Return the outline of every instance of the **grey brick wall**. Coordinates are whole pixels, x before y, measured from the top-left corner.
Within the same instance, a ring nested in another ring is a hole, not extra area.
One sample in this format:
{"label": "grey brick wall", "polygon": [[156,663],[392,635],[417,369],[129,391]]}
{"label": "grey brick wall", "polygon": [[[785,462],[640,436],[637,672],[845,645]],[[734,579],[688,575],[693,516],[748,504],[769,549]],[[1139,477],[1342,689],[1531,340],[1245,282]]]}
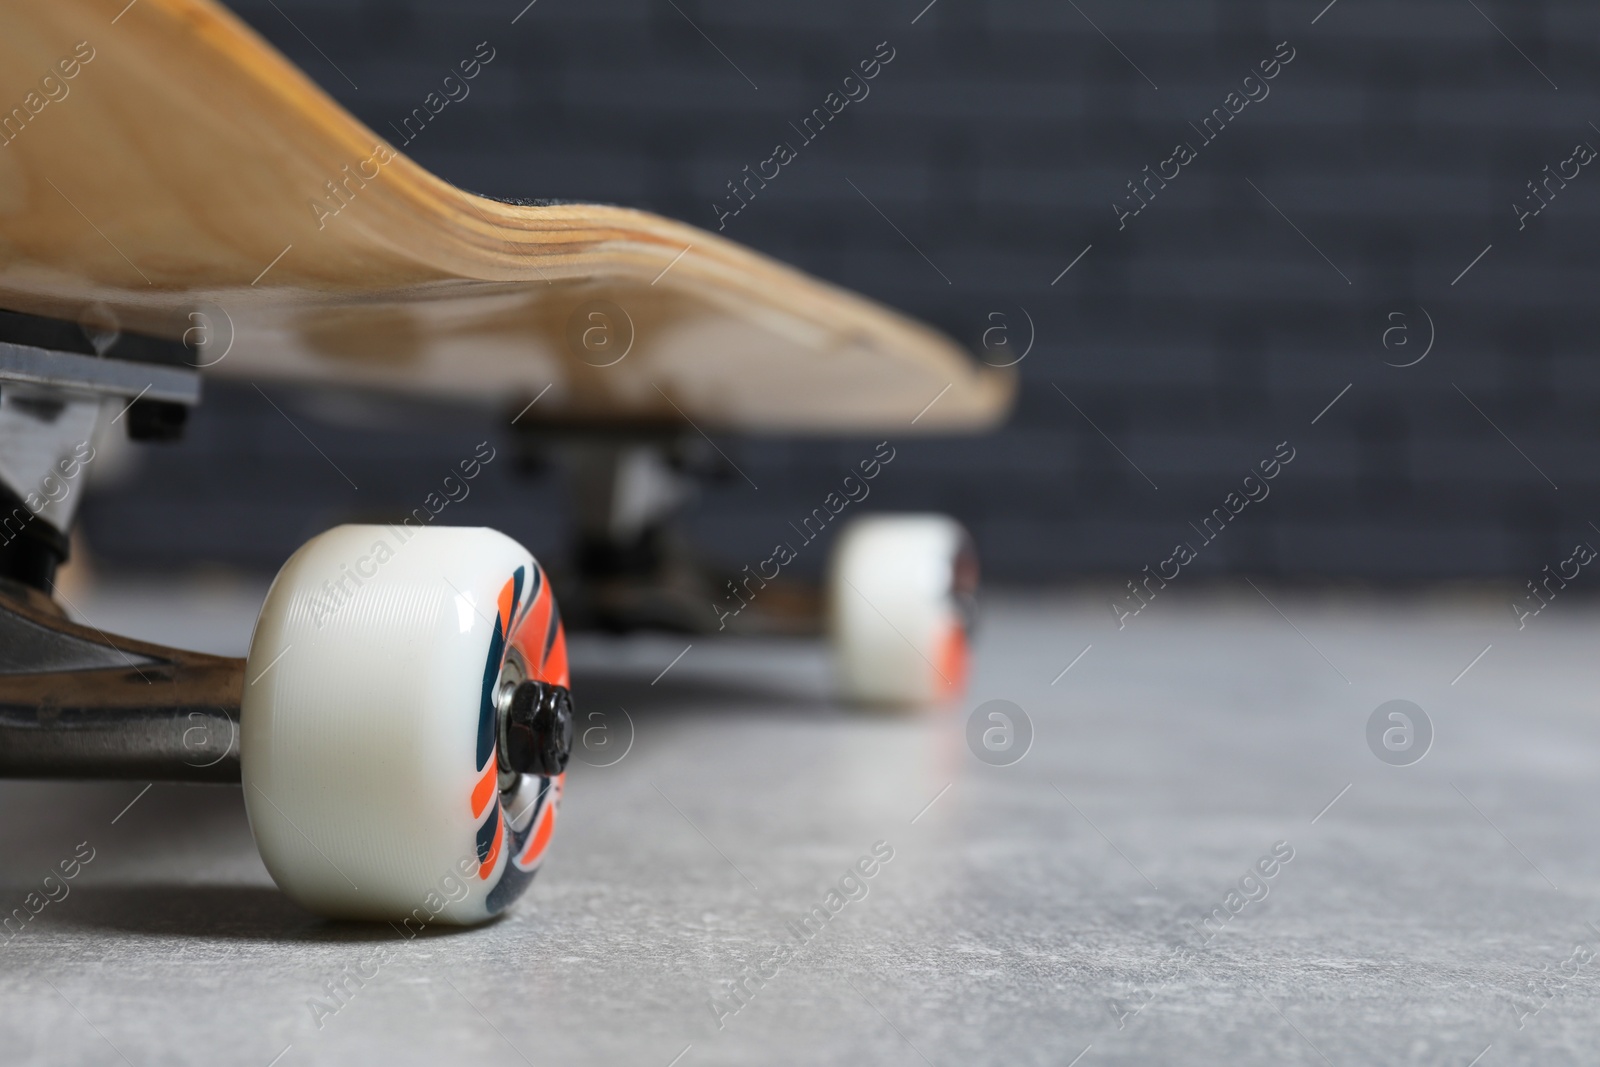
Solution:
{"label": "grey brick wall", "polygon": [[[1596,357],[1600,166],[1585,165],[1522,230],[1511,205],[1583,140],[1600,149],[1600,7],[1580,1],[1175,0],[1158,4],[976,0],[735,3],[731,0],[538,0],[512,24],[521,3],[250,1],[235,9],[361,118],[384,132],[481,40],[498,50],[466,101],[450,106],[409,149],[419,161],[457,184],[489,194],[629,203],[715,229],[714,202],[883,40],[896,50],[864,100],[853,104],[726,227],[733,238],[922,317],[976,346],[995,311],[1037,325],[1015,415],[1000,432],[978,439],[908,441],[872,499],[886,507],[950,509],[976,530],[990,575],[1018,580],[1133,571],[1157,561],[1284,439],[1298,457],[1196,563],[1196,570],[1383,579],[1533,573],[1600,521],[1600,364]],[[164,564],[202,556],[273,567],[304,535],[329,522],[404,506],[482,434],[471,424],[425,413],[366,435],[309,419],[320,444],[362,487],[353,492],[253,390],[216,389],[184,446],[152,453],[134,480],[93,500],[86,521],[97,550],[127,564]],[[737,481],[708,487],[691,517],[693,538],[710,556],[749,559],[820,498],[866,443],[759,440],[727,443],[762,490]],[[490,471],[459,520],[494,522],[549,554],[562,544],[560,486],[512,479],[509,461]],[[1193,129],[1286,40],[1295,57],[1210,145]],[[1186,140],[1198,155],[1120,230],[1113,203]],[[1405,321],[1412,344],[1385,350],[1384,329]],[[1431,354],[1413,367],[1428,333],[1423,308],[1437,331]]]}

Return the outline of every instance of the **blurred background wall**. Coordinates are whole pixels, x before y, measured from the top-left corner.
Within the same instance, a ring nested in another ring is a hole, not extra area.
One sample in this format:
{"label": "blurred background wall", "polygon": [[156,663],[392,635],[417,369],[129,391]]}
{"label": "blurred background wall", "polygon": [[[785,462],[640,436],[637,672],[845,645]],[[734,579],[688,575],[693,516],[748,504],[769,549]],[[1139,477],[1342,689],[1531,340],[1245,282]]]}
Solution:
{"label": "blurred background wall", "polygon": [[[1192,565],[1196,571],[1384,580],[1533,574],[1600,530],[1600,364],[1597,359],[1600,167],[1581,162],[1580,142],[1600,149],[1600,7],[1580,0],[1185,0],[1143,5],[1096,0],[536,0],[239,1],[233,9],[383,137],[485,41],[495,58],[406,150],[448,181],[493,196],[596,200],[641,207],[715,230],[934,323],[999,363],[1026,353],[1016,413],[1001,431],[981,438],[896,440],[898,459],[874,487],[874,506],[950,510],[975,530],[990,577],[1026,581],[1134,573],[1159,561],[1284,441],[1296,457]],[[266,390],[307,431],[304,437],[253,388],[214,386],[181,445],[147,447],[128,477],[92,498],[84,519],[93,553],[117,565],[164,567],[208,559],[271,571],[303,539],[329,523],[403,513],[486,436],[501,454],[451,521],[496,524],[547,556],[563,547],[565,501],[557,472],[517,477],[504,418],[362,405]],[[790,519],[813,508],[872,442],[765,439],[722,442],[761,489],[737,479],[708,486],[688,516],[693,541],[705,555],[739,564],[765,552]],[[810,144],[794,129],[858,64],[887,48],[894,57]],[[726,183],[769,157],[779,140],[798,145],[797,157],[735,216]]]}

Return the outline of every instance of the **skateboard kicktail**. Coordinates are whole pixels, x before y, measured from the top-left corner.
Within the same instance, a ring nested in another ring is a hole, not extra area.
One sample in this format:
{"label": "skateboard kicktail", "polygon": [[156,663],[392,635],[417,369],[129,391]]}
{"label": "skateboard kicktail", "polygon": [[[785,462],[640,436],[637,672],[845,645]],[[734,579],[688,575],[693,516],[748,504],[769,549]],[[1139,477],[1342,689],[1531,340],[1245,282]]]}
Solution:
{"label": "skateboard kicktail", "polygon": [[[683,494],[682,442],[710,433],[850,435],[979,432],[1007,413],[1014,381],[927,326],[706,231],[624,206],[487,199],[453,187],[405,157],[392,139],[364,127],[229,12],[205,0],[0,4],[0,278],[0,771],[7,776],[242,782],[252,830],[270,873],[295,901],[328,917],[403,919],[429,894],[445,896],[434,922],[476,923],[505,909],[532,880],[551,839],[574,730],[563,621],[547,571],[511,538],[480,528],[347,525],[314,537],[283,565],[263,606],[246,660],[203,655],[108,635],[68,620],[55,587],[80,495],[53,489],[75,475],[98,428],[116,417],[141,441],[178,437],[206,376],[384,393],[480,407],[574,465],[580,550],[567,618],[613,628],[719,629],[702,591],[721,584],[685,564],[666,530]],[[870,515],[840,534],[814,621],[832,636],[843,698],[872,706],[928,704],[961,692],[978,571],[970,539],[954,520],[936,515]],[[451,78],[472,80],[494,56],[487,42]]]}

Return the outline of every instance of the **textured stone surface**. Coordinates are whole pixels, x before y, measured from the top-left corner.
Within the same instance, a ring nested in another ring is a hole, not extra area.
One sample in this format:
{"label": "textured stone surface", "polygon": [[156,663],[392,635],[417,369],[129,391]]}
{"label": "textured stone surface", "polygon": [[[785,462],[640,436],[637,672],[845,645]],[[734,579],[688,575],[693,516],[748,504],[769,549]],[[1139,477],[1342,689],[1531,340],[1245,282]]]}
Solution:
{"label": "textured stone surface", "polygon": [[[1266,589],[1287,620],[1246,585],[1232,593],[1164,594],[1119,633],[1099,597],[991,600],[971,698],[951,713],[865,718],[832,706],[823,651],[816,644],[699,641],[655,684],[684,641],[580,641],[575,648],[579,709],[632,716],[634,744],[612,767],[576,766],[553,853],[530,894],[500,923],[417,938],[318,1029],[306,1001],[397,936],[386,927],[323,923],[281,898],[256,857],[237,789],[155,786],[117,819],[141,785],[0,784],[0,891],[12,908],[81,840],[96,852],[69,892],[0,948],[0,1043],[6,1063],[155,1064],[445,1063],[741,1064],[1039,1064],[1096,1063],[1431,1064],[1591,1063],[1600,1041],[1593,962],[1564,984],[1551,979],[1579,944],[1600,950],[1596,756],[1592,658],[1600,611],[1559,600],[1519,633],[1500,599],[1308,600]],[[80,601],[97,625],[242,649],[259,589],[223,589],[178,602],[136,589]],[[881,839],[895,850],[869,887],[719,1029],[708,1001],[749,962],[760,964],[850,865]],[[1037,730],[1032,751],[1009,768],[983,765],[965,749],[965,711],[992,697],[1016,701]],[[1410,768],[1381,764],[1364,740],[1370,712],[1392,698],[1415,700],[1436,727],[1432,752]],[[1279,841],[1294,857],[1209,943],[1189,926]]]}

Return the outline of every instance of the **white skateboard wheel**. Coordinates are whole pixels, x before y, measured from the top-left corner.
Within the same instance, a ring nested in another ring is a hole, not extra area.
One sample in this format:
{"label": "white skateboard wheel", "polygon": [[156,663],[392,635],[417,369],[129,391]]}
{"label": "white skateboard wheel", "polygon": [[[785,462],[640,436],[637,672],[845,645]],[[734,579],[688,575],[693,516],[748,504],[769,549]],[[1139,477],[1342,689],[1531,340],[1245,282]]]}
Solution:
{"label": "white skateboard wheel", "polygon": [[549,843],[565,776],[516,775],[497,760],[498,698],[504,685],[530,680],[568,686],[564,632],[547,579],[528,551],[493,529],[346,525],[311,539],[284,564],[268,594],[251,640],[241,714],[242,781],[249,819],[262,859],[280,888],[300,905],[326,917],[401,921],[410,931],[433,923],[478,923],[505,909],[529,884]]}
{"label": "white skateboard wheel", "polygon": [[917,706],[955,698],[965,690],[977,579],[977,559],[967,532],[957,521],[942,515],[863,516],[842,531],[831,558],[827,583],[829,637],[835,654],[840,695],[849,702],[868,705]]}

